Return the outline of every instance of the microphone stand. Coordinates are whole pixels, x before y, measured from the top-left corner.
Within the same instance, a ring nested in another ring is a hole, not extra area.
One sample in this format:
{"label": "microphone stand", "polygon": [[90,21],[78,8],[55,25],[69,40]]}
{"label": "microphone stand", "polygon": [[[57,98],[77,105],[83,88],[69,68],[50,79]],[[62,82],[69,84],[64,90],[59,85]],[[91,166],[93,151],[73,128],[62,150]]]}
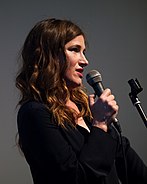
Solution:
{"label": "microphone stand", "polygon": [[141,105],[141,103],[138,97],[137,98],[138,93],[140,93],[143,89],[140,84],[138,80],[136,78],[135,81],[132,79],[131,78],[128,82],[131,88],[131,93],[130,91],[129,96],[133,104],[137,109],[147,129],[147,118],[145,114]]}

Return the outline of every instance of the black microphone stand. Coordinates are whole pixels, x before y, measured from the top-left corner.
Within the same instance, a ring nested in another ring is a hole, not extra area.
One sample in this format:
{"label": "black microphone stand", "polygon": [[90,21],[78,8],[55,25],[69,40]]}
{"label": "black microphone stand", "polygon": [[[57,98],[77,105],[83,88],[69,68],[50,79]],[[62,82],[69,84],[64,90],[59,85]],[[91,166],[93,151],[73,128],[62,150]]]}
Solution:
{"label": "black microphone stand", "polygon": [[137,98],[138,93],[140,93],[143,89],[140,84],[138,80],[136,78],[135,81],[132,79],[131,78],[128,82],[131,88],[131,93],[130,91],[129,96],[133,104],[137,109],[147,129],[147,118],[145,114],[141,105],[141,103],[138,97]]}

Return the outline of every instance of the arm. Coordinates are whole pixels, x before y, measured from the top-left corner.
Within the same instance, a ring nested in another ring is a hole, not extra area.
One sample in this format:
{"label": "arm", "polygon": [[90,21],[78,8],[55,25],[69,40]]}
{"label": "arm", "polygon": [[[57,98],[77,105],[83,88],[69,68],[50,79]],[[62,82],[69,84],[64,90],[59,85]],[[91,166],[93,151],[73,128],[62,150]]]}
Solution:
{"label": "arm", "polygon": [[[19,113],[18,120],[18,127],[20,138],[22,142],[24,152],[28,162],[31,166],[34,163],[41,164],[43,168],[45,166],[47,171],[53,171],[61,173],[63,177],[75,180],[81,180],[81,178],[87,178],[88,173],[91,172],[98,178],[102,176],[106,176],[110,171],[113,164],[115,155],[116,147],[116,142],[111,136],[100,129],[92,126],[91,132],[88,137],[87,141],[84,143],[83,139],[77,130],[73,129],[68,129],[66,135],[66,131],[62,131],[62,129],[55,124],[50,122],[51,116],[43,105],[31,105],[31,107],[24,108],[23,112]],[[73,135],[74,143],[69,145],[69,140],[72,133],[75,137]],[[76,141],[80,143],[77,143],[80,150],[76,152],[73,145],[76,144]]]}

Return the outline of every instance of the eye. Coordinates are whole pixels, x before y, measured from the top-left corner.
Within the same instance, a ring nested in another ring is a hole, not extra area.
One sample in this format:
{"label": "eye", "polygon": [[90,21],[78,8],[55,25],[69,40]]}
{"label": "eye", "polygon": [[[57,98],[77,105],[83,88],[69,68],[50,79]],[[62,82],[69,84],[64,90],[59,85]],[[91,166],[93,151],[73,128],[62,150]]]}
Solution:
{"label": "eye", "polygon": [[75,52],[80,52],[80,48],[78,47],[71,47],[67,50]]}

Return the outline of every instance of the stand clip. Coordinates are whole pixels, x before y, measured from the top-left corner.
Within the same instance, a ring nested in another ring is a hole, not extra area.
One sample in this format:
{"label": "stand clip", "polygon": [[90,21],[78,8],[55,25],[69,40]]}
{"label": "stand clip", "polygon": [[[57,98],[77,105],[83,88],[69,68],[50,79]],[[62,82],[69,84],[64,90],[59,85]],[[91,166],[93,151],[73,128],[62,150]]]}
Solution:
{"label": "stand clip", "polygon": [[137,109],[147,129],[147,118],[141,106],[141,103],[137,95],[143,90],[143,89],[140,84],[138,80],[137,79],[133,80],[135,79],[130,79],[128,82],[131,88],[131,93],[130,91],[129,96],[133,104]]}

